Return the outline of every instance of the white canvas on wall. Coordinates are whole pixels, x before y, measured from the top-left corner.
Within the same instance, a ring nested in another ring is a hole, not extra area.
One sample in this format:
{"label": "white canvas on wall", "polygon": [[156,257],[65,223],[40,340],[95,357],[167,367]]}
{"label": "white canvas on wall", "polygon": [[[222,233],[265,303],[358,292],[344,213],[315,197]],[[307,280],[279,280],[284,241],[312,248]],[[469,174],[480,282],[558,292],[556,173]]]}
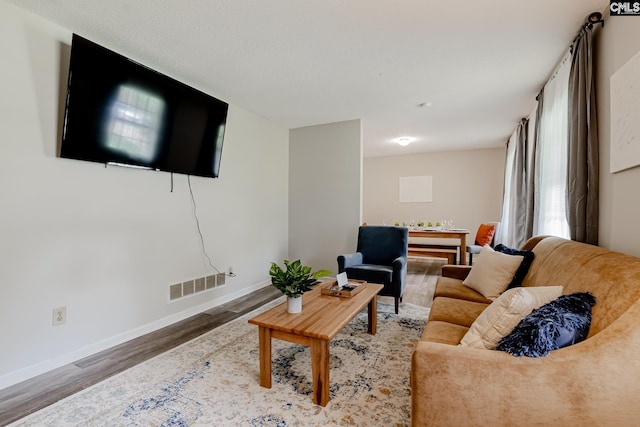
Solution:
{"label": "white canvas on wall", "polygon": [[399,177],[399,203],[416,203],[431,202],[433,201],[432,190],[432,176],[412,176],[408,177]]}
{"label": "white canvas on wall", "polygon": [[610,173],[614,173],[640,165],[640,52],[639,52],[610,77],[611,105],[610,111],[611,119]]}

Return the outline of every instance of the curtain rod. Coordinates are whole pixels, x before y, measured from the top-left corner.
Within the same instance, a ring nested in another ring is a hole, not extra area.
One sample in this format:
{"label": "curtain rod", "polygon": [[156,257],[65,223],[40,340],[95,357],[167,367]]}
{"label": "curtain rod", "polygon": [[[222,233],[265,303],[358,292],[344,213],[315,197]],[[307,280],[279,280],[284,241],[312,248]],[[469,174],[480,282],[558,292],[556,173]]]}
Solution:
{"label": "curtain rod", "polygon": [[599,23],[604,27],[604,21],[602,13],[598,12],[592,12],[587,18],[585,23],[578,32],[572,42],[570,46],[571,53],[576,42],[580,37],[583,29],[591,29],[595,25]]}
{"label": "curtain rod", "polygon": [[593,12],[587,17],[587,21],[584,25],[584,27],[592,27],[596,24],[601,23],[603,27],[605,22],[603,18],[603,17],[602,13],[598,12]]}
{"label": "curtain rod", "polygon": [[[599,23],[604,27],[604,21],[602,13],[598,12],[593,12],[587,16],[586,21],[580,29],[571,43],[569,47],[569,52],[571,52],[576,41],[580,36],[582,29],[587,28],[591,28],[595,25]],[[561,60],[555,68],[549,81],[554,77],[556,71],[565,59],[566,53]],[[544,89],[545,84],[540,91],[536,97],[537,102]]]}

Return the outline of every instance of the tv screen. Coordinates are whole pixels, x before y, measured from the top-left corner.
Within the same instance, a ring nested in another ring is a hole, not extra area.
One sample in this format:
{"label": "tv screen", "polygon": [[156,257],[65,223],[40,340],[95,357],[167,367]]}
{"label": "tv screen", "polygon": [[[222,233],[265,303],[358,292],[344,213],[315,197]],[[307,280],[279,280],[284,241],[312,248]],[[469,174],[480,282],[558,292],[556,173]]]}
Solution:
{"label": "tv screen", "polygon": [[207,177],[218,177],[228,108],[228,104],[74,34],[72,44],[64,121],[60,151],[60,157],[112,164],[116,164]]}

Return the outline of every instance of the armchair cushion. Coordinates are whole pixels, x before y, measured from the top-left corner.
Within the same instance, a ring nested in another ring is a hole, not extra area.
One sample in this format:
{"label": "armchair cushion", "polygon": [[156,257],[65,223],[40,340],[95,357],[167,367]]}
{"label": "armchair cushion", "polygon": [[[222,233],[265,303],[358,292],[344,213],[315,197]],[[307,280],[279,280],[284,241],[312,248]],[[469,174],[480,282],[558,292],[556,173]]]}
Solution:
{"label": "armchair cushion", "polygon": [[392,282],[393,274],[393,268],[388,266],[375,265],[369,264],[361,264],[351,267],[346,267],[345,271],[348,277],[356,278],[360,280],[364,280],[368,282],[384,284]]}

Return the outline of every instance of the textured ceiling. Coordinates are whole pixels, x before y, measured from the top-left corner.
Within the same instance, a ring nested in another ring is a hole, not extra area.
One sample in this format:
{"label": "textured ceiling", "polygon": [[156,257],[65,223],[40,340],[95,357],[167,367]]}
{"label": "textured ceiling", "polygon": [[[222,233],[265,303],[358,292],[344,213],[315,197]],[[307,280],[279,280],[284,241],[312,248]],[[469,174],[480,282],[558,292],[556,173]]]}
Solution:
{"label": "textured ceiling", "polygon": [[[471,0],[452,2],[425,0],[10,0],[6,1],[40,15],[55,23],[146,65],[289,128],[362,118],[365,157],[502,146],[513,130],[518,120],[532,112],[537,94],[590,12],[606,10],[607,0]],[[408,135],[417,139],[405,148],[393,143],[391,139]]]}

